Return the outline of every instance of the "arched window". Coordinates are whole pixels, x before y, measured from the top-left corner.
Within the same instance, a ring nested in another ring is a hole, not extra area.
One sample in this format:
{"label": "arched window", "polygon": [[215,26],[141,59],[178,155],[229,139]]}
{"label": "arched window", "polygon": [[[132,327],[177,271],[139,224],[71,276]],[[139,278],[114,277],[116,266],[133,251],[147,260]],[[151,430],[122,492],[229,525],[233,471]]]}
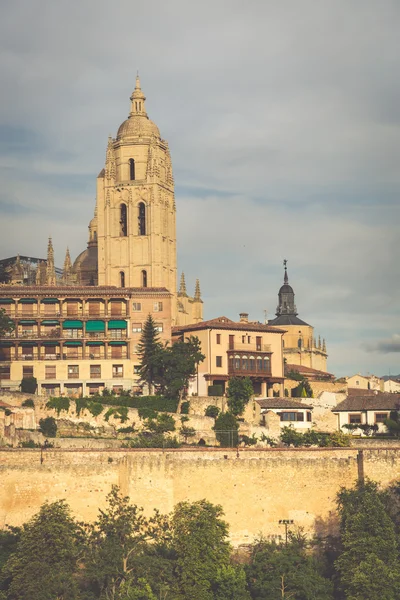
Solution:
{"label": "arched window", "polygon": [[242,358],[238,355],[235,355],[234,360],[234,366],[235,370],[240,370],[240,358]]}
{"label": "arched window", "polygon": [[130,178],[130,180],[135,180],[135,162],[133,158],[129,159]]}
{"label": "arched window", "polygon": [[120,236],[123,237],[127,236],[127,208],[126,204],[121,204],[120,207]]}
{"label": "arched window", "polygon": [[263,361],[262,357],[258,356],[257,357],[257,371],[260,372],[263,370]]}
{"label": "arched window", "polygon": [[249,359],[249,370],[251,371],[255,371],[255,358],[254,356],[250,356]]}
{"label": "arched window", "polygon": [[138,230],[139,235],[146,235],[146,209],[145,205],[142,201],[138,206]]}
{"label": "arched window", "polygon": [[142,270],[142,287],[147,287],[147,272],[146,270]]}
{"label": "arched window", "polygon": [[242,356],[242,369],[244,370],[248,370],[248,357],[246,356]]}
{"label": "arched window", "polygon": [[125,274],[122,270],[120,273],[120,287],[123,288],[125,287]]}

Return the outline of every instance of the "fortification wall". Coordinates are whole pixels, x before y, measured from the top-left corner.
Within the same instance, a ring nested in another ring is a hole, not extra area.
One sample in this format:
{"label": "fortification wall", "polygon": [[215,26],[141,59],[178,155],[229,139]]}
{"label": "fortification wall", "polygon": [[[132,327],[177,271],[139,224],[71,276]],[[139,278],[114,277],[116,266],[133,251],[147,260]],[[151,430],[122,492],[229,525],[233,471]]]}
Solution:
{"label": "fortification wall", "polygon": [[[222,505],[231,530],[231,539],[234,545],[251,542],[260,532],[267,536],[283,535],[278,519],[293,519],[296,525],[304,527],[309,532],[330,522],[335,506],[335,498],[340,486],[351,486],[358,476],[357,449],[288,449],[244,450],[208,449],[152,451],[115,449],[103,450],[41,450],[12,449],[0,450],[0,528],[5,524],[20,525],[36,513],[43,502],[65,498],[78,519],[94,520],[100,507],[104,509],[106,496],[113,484],[119,485],[123,493],[129,495],[134,503],[144,506],[148,513],[157,508],[162,512],[170,512],[176,503],[183,500],[194,501],[203,498]],[[388,449],[363,449],[365,475],[385,485],[398,479],[400,472],[400,447]]]}

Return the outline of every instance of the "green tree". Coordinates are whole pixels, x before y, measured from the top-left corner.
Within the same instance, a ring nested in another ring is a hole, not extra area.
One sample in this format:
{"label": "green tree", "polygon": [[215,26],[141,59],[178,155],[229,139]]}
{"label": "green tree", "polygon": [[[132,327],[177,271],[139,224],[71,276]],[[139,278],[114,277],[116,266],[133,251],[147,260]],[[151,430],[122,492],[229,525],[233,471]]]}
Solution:
{"label": "green tree", "polygon": [[222,447],[236,447],[238,444],[238,432],[239,426],[236,417],[232,413],[228,412],[224,412],[219,414],[215,421],[215,424],[213,428],[216,434],[216,437]]}
{"label": "green tree", "polygon": [[15,325],[13,321],[9,318],[4,309],[0,309],[0,337],[4,337],[7,333],[11,333],[15,329]]}
{"label": "green tree", "polygon": [[342,551],[336,562],[336,566],[339,573],[342,587],[348,600],[392,600],[399,597],[398,590],[400,579],[398,544],[394,524],[385,509],[384,502],[384,496],[378,490],[376,482],[358,482],[352,490],[342,488],[338,495],[337,500],[341,526]]}
{"label": "green tree", "polygon": [[385,424],[387,428],[390,435],[394,437],[399,437],[400,435],[400,412],[397,410],[393,411],[391,411],[390,414],[389,419],[385,420]]}
{"label": "green tree", "polygon": [[241,415],[254,392],[252,383],[250,377],[233,377],[228,381],[227,394],[228,398],[227,403],[231,413],[237,416]]}
{"label": "green tree", "polygon": [[37,389],[37,379],[34,377],[24,377],[21,381],[20,389],[21,387],[21,392],[35,394]]}
{"label": "green tree", "polygon": [[198,364],[204,360],[205,356],[201,351],[201,345],[199,339],[191,335],[190,339],[184,342],[177,342],[167,347],[163,348],[161,356],[162,369],[161,386],[161,391],[167,398],[179,398],[179,402],[177,412],[180,412],[180,407],[191,378],[196,375]]}
{"label": "green tree", "polygon": [[52,417],[46,417],[48,418],[40,419],[39,424],[40,431],[42,432],[44,436],[52,438],[56,438],[57,428],[57,424],[56,420]]}
{"label": "green tree", "polygon": [[143,509],[135,505],[130,504],[129,497],[121,495],[117,486],[113,486],[111,491],[107,498],[107,510],[100,510],[97,521],[92,524],[86,526],[88,537],[87,551],[85,560],[87,575],[91,583],[92,590],[99,595],[112,594],[118,599],[121,586],[133,585],[135,579],[133,570],[134,558],[144,552],[148,541],[152,539],[162,539],[163,532],[167,530],[166,521],[157,512],[150,520],[144,516]]}
{"label": "green tree", "polygon": [[59,597],[65,600],[77,600],[79,596],[77,579],[78,563],[82,550],[82,531],[70,515],[69,507],[62,500],[51,504],[44,504],[37,515],[32,518],[22,529],[15,551],[9,558],[3,570],[5,576],[9,581],[7,593],[7,600],[54,600]]}
{"label": "green tree", "polygon": [[138,354],[140,358],[140,368],[139,372],[141,381],[147,384],[149,389],[149,395],[153,394],[155,385],[158,385],[161,372],[161,354],[163,349],[156,326],[151,314],[149,314],[143,328],[142,334],[138,346]]}
{"label": "green tree", "polygon": [[220,413],[220,409],[217,406],[213,405],[208,405],[205,411],[205,416],[210,417],[216,419],[219,413]]}
{"label": "green tree", "polygon": [[332,600],[332,583],[322,575],[322,565],[306,548],[304,543],[292,537],[286,546],[261,540],[253,546],[250,563],[246,568],[247,579],[252,600],[279,600],[283,599],[300,600]]}
{"label": "green tree", "polygon": [[300,379],[298,386],[292,389],[292,396],[295,397],[306,397],[310,398],[314,397],[313,392],[313,391],[307,378],[303,376],[299,375]]}
{"label": "green tree", "polygon": [[[193,503],[181,502],[175,507],[171,520],[171,547],[175,556],[176,592],[171,596],[177,600],[237,600],[244,600],[248,598],[245,588],[244,578],[240,576],[241,568],[230,567],[230,546],[227,540],[228,526],[222,519],[223,514],[222,507],[213,505],[205,500],[201,500]],[[229,595],[223,596],[225,587],[229,591]]]}

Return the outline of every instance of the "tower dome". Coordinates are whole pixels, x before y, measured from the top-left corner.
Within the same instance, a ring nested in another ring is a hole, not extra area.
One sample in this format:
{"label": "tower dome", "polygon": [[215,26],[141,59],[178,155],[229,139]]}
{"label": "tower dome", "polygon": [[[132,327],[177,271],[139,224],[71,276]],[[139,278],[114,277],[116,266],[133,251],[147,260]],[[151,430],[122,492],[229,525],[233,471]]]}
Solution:
{"label": "tower dome", "polygon": [[122,138],[141,137],[149,137],[154,136],[160,139],[160,133],[156,124],[148,118],[145,108],[145,101],[146,99],[141,89],[139,76],[137,76],[135,88],[130,98],[131,102],[131,110],[127,119],[119,127],[117,135],[117,140],[121,140]]}

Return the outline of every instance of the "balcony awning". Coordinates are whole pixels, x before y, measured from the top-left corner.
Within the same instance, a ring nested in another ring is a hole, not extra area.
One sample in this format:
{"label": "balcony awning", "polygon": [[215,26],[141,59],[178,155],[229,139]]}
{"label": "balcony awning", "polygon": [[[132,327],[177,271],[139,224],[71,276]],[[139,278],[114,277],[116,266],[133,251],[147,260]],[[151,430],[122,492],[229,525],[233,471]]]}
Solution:
{"label": "balcony awning", "polygon": [[0,341],[0,347],[7,348],[9,348],[13,346],[13,343],[12,342],[4,341]]}
{"label": "balcony awning", "polygon": [[29,304],[37,303],[37,299],[29,298],[21,298],[18,303]]}
{"label": "balcony awning", "polygon": [[55,346],[59,346],[61,344],[58,342],[53,342],[55,341],[52,342],[47,341],[43,342],[40,342],[43,344],[41,345],[53,347]]}
{"label": "balcony awning", "polygon": [[24,347],[28,347],[37,346],[37,342],[33,342],[29,341],[30,342],[20,342],[20,346]]}
{"label": "balcony awning", "polygon": [[82,342],[80,341],[75,340],[72,340],[64,342],[64,346],[82,346]]}
{"label": "balcony awning", "polygon": [[109,344],[111,346],[126,346],[127,344],[127,342],[121,341],[110,341]]}
{"label": "balcony awning", "polygon": [[110,320],[108,323],[108,329],[126,329],[127,327],[127,322],[124,320]]}
{"label": "balcony awning", "polygon": [[87,321],[86,326],[86,332],[104,332],[105,330],[105,322],[101,320],[95,320],[91,321]]}
{"label": "balcony awning", "polygon": [[104,342],[98,341],[89,341],[85,344],[88,346],[104,346]]}
{"label": "balcony awning", "polygon": [[59,303],[59,299],[55,298],[45,298],[41,300],[41,303],[48,304],[54,304]]}
{"label": "balcony awning", "polygon": [[61,323],[57,320],[42,320],[41,323],[43,325],[58,325]]}
{"label": "balcony awning", "polygon": [[81,320],[67,320],[63,322],[63,328],[66,329],[79,329],[83,328],[83,324]]}
{"label": "balcony awning", "polygon": [[0,300],[0,304],[9,304],[14,303],[14,300],[10,298],[1,298]]}
{"label": "balcony awning", "polygon": [[23,319],[19,321],[20,324],[31,325],[36,325],[37,323],[37,321],[35,320],[27,320]]}

